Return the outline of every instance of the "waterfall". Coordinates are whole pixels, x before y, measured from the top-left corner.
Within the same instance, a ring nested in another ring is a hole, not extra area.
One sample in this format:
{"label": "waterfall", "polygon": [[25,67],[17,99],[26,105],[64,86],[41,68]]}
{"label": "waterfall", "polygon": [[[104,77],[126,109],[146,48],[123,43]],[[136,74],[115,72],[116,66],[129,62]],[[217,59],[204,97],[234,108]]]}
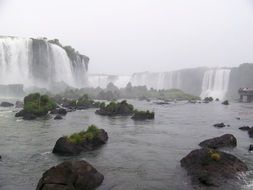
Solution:
{"label": "waterfall", "polygon": [[109,83],[112,83],[119,88],[123,88],[126,87],[126,86],[130,80],[131,77],[126,75],[126,76],[107,75],[89,75],[88,79],[90,88],[91,87],[95,87],[93,88],[99,87],[105,89]]}
{"label": "waterfall", "polygon": [[213,69],[205,72],[204,75],[202,83],[202,91],[200,96],[202,99],[206,97],[210,97],[217,98],[221,99],[221,100],[225,98],[228,89],[230,74],[230,69]]}
{"label": "waterfall", "polygon": [[164,89],[170,89],[174,88],[181,89],[181,75],[180,71],[172,71],[170,72],[152,73],[148,72],[140,73],[136,73],[132,75],[130,82],[131,82],[133,86],[145,86],[149,89],[152,88],[157,90]]}
{"label": "waterfall", "polygon": [[9,38],[5,38],[1,39],[0,37],[0,83],[3,84],[12,84],[19,83],[31,85],[31,81],[29,79],[29,68],[30,62],[29,51],[33,42],[29,39]]}
{"label": "waterfall", "polygon": [[78,54],[73,48],[68,50],[64,47],[50,42],[45,39],[35,39],[11,37],[0,37],[0,84],[8,85],[9,84],[23,84],[26,88],[33,86],[41,87],[49,89],[52,84],[60,82],[63,82],[70,86],[79,88],[87,86],[87,78],[86,73],[89,59],[85,56]]}

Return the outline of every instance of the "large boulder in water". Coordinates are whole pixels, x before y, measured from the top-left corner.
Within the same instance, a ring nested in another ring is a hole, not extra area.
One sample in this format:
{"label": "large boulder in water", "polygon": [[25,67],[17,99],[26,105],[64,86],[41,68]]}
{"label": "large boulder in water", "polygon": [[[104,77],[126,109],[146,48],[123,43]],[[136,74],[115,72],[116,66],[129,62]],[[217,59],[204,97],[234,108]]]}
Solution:
{"label": "large boulder in water", "polygon": [[223,135],[219,137],[217,137],[203,141],[199,144],[201,147],[206,148],[211,148],[216,149],[224,147],[236,147],[237,145],[237,139],[231,134],[226,134],[224,135]]}
{"label": "large boulder in water", "polygon": [[0,106],[3,107],[13,107],[15,105],[9,102],[1,102]]}
{"label": "large boulder in water", "polygon": [[100,173],[91,165],[87,162],[83,161],[68,161],[60,164],[56,166],[51,168],[44,173],[37,186],[36,190],[93,190],[97,188],[103,182],[104,176]]}
{"label": "large boulder in water", "polygon": [[194,150],[181,160],[181,166],[187,170],[188,175],[190,175],[194,185],[207,186],[213,186],[218,187],[223,184],[229,179],[234,179],[238,172],[244,172],[248,170],[246,164],[234,156],[230,154],[223,152],[211,149],[205,148]]}
{"label": "large boulder in water", "polygon": [[74,155],[78,154],[82,152],[93,150],[106,143],[108,139],[108,135],[106,131],[103,129],[99,129],[95,127],[97,126],[92,125],[86,130],[88,131],[83,131],[79,133],[75,133],[68,137],[65,136],[58,139],[54,147],[53,152],[54,153],[64,155]]}

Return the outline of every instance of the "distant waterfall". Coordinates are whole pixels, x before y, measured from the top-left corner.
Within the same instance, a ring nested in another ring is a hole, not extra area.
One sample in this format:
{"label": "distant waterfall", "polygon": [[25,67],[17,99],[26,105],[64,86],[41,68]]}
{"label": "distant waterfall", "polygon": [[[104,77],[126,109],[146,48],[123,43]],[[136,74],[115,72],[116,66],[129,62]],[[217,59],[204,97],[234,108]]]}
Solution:
{"label": "distant waterfall", "polygon": [[72,49],[69,52],[59,45],[51,43],[44,39],[31,39],[27,38],[5,37],[0,37],[0,84],[22,84],[26,87],[34,86],[48,88],[54,83],[59,82],[63,82],[70,86],[79,88],[87,86],[87,78],[86,73],[89,59],[85,56],[79,54]]}
{"label": "distant waterfall", "polygon": [[107,75],[89,75],[88,79],[89,83],[89,86],[96,88],[97,87],[104,88],[102,89],[106,88],[109,83],[112,83],[119,88],[123,88],[126,87],[126,86],[130,80],[130,76],[125,76]]}
{"label": "distant waterfall", "polygon": [[132,75],[132,77],[130,81],[131,82],[133,86],[146,86],[150,89],[151,88],[159,90],[160,89],[170,89],[174,88],[181,89],[181,73],[178,71],[170,71],[172,72],[153,73],[146,72],[142,73],[137,73]]}
{"label": "distant waterfall", "polygon": [[210,97],[222,99],[224,99],[226,95],[228,89],[229,83],[230,73],[230,69],[213,69],[205,72],[203,79],[202,85],[202,89],[201,98]]}
{"label": "distant waterfall", "polygon": [[145,86],[149,89],[151,88],[159,90],[160,89],[170,89],[175,88],[180,89],[181,87],[181,73],[178,71],[172,71],[174,72],[153,73],[146,72],[142,73],[136,73],[131,76],[127,76],[127,75],[123,76],[111,75],[91,75],[88,77],[89,82],[89,86],[94,87],[106,88],[109,83],[112,83],[119,88],[121,88],[126,87],[126,86],[129,82],[134,86]]}

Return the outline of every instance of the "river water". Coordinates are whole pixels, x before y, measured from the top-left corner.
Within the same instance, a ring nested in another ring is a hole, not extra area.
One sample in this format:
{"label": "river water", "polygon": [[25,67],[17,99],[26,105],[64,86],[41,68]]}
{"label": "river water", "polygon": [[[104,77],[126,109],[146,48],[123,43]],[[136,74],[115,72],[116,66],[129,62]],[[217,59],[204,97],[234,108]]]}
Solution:
{"label": "river water", "polygon": [[[63,120],[58,121],[51,119],[40,119],[33,121],[26,121],[14,117],[16,109],[12,108],[0,108],[0,155],[2,155],[2,161],[0,161],[0,190],[34,190],[43,172],[49,168],[66,160],[83,159],[89,162],[100,172],[106,177],[103,183],[98,189],[103,190],[176,190],[192,189],[190,179],[180,165],[180,159],[187,155],[191,150],[199,148],[198,143],[206,139],[222,135],[228,133],[235,135],[238,141],[238,146],[233,149],[224,150],[230,152],[245,162],[251,171],[253,168],[253,153],[248,152],[248,147],[253,140],[249,138],[247,132],[240,131],[238,127],[245,125],[253,126],[253,104],[233,103],[228,106],[224,106],[217,102],[206,104],[189,104],[184,102],[172,103],[168,105],[157,105],[151,102],[137,101],[129,100],[136,108],[154,110],[156,114],[155,121],[144,121],[134,122],[128,117],[105,117],[94,114],[95,109],[71,112],[66,115]],[[52,154],[51,152],[57,139],[61,136],[84,130],[91,124],[96,124],[99,128],[103,128],[108,132],[109,138],[108,143],[97,150],[84,153],[79,156],[69,157],[63,157]],[[242,183],[233,181],[226,184],[220,189],[253,189],[252,173],[250,170],[247,174],[237,176]],[[219,122],[223,122],[232,126],[219,129],[212,126],[212,125]],[[239,120],[235,119],[238,117],[242,118]]]}

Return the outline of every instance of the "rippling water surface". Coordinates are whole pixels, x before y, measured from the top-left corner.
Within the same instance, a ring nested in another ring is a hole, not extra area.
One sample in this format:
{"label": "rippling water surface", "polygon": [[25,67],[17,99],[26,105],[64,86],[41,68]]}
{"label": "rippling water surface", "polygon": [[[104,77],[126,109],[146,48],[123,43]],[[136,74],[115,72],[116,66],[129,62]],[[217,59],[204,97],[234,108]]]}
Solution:
{"label": "rippling water surface", "polygon": [[[200,141],[227,133],[235,135],[238,141],[238,146],[232,150],[226,150],[246,162],[246,163],[252,171],[253,165],[253,154],[247,151],[249,144],[253,143],[253,140],[249,138],[247,132],[240,131],[238,127],[245,125],[253,126],[253,105],[234,103],[228,106],[224,106],[217,102],[206,104],[188,104],[183,102],[175,103],[168,105],[156,105],[152,102],[130,101],[139,109],[147,109],[155,111],[156,117],[154,121],[144,121],[134,122],[128,117],[104,117],[94,114],[95,109],[68,113],[64,119],[59,121],[41,119],[34,121],[25,121],[14,117],[15,112],[15,108],[0,108],[0,155],[2,155],[2,161],[0,161],[0,190],[34,190],[38,181],[45,170],[65,160],[76,159],[83,159],[89,162],[99,171],[105,176],[104,183],[97,189],[102,190],[164,190],[168,189],[175,190],[192,189],[190,180],[186,173],[180,166],[180,159],[185,156],[192,150],[197,148]],[[51,152],[56,141],[59,137],[86,129],[89,124],[96,124],[99,128],[103,128],[109,133],[109,140],[107,144],[95,151],[84,153],[77,157],[60,157],[52,154]],[[251,171],[238,177],[243,184],[236,182],[229,182],[221,189],[253,189],[253,185],[250,179],[253,179]],[[223,122],[232,126],[219,129],[211,126],[218,122]],[[238,116],[242,120],[236,120]]]}

